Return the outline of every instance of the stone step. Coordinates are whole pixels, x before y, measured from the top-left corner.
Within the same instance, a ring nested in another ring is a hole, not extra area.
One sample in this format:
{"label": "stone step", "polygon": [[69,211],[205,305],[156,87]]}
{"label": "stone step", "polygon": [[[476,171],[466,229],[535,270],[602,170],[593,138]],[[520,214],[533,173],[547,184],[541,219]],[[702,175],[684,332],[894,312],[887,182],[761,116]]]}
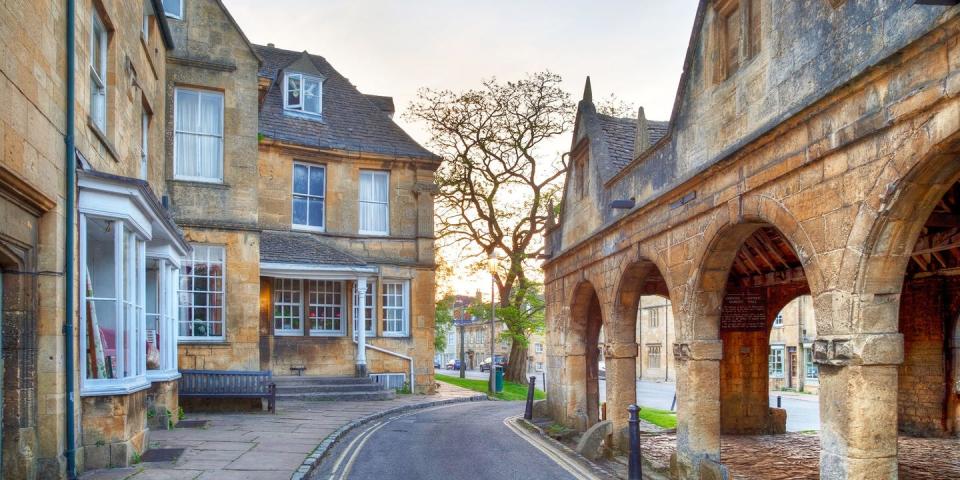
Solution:
{"label": "stone step", "polygon": [[299,384],[290,383],[286,384],[277,384],[277,394],[300,393],[323,393],[346,392],[361,392],[378,391],[385,390],[378,384],[374,383],[352,384]]}
{"label": "stone step", "polygon": [[277,401],[293,400],[304,401],[361,401],[384,400],[390,400],[395,398],[395,392],[391,390],[379,390],[366,392],[362,391],[342,392],[312,393],[305,393],[277,394]]}
{"label": "stone step", "polygon": [[273,376],[271,380],[279,386],[291,384],[300,385],[322,385],[355,384],[377,384],[372,378],[342,377],[301,376]]}

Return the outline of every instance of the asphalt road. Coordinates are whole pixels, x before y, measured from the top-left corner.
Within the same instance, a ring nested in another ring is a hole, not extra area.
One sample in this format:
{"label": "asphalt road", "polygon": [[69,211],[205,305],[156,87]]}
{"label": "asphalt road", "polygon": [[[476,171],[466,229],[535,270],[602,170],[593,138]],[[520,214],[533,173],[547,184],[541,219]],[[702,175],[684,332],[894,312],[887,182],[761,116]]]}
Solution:
{"label": "asphalt road", "polygon": [[356,430],[345,439],[341,439],[329,456],[324,459],[313,479],[351,479],[446,480],[463,478],[500,480],[509,479],[573,479],[573,476],[532,445],[504,426],[503,420],[509,416],[522,415],[524,404],[520,402],[473,402],[429,409],[379,423],[375,422]]}
{"label": "asphalt road", "polygon": [[[819,430],[820,426],[819,417],[819,398],[815,395],[800,394],[787,392],[770,392],[770,406],[776,406],[776,396],[781,395],[781,406],[787,410],[787,430],[792,432],[799,431]],[[675,383],[644,381],[637,381],[637,397],[639,405],[662,409],[670,409],[675,391]],[[481,373],[476,370],[466,370],[466,378],[487,379],[489,374],[487,372]],[[605,381],[601,379],[599,387],[601,400],[605,398]],[[441,370],[436,372],[457,377],[459,372],[455,370]],[[538,388],[542,388],[544,378],[542,373],[537,373],[537,380]]]}

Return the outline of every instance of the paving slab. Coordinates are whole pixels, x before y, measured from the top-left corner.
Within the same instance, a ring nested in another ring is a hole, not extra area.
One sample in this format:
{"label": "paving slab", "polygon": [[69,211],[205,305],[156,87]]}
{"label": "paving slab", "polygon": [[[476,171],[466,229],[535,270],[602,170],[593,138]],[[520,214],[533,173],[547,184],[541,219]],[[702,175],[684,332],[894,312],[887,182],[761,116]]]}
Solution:
{"label": "paving slab", "polygon": [[265,412],[222,413],[188,413],[187,418],[193,420],[208,420],[208,425],[203,428],[156,430],[150,432],[150,448],[185,448],[183,455],[176,462],[146,463],[130,469],[105,469],[85,473],[82,480],[178,480],[187,478],[201,480],[289,480],[326,438],[345,425],[366,417],[397,408],[425,405],[440,401],[466,399],[477,396],[476,392],[441,383],[436,395],[398,395],[396,399],[383,401],[333,402],[278,401],[276,415]]}

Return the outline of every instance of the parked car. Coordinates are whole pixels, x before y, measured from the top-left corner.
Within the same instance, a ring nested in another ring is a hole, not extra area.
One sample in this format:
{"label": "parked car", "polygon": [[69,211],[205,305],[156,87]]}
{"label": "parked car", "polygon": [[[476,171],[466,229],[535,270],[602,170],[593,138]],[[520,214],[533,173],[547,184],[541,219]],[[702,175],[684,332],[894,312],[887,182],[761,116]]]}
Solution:
{"label": "parked car", "polygon": [[455,359],[448,361],[445,367],[448,370],[460,370],[461,366],[461,361],[458,359]]}
{"label": "parked car", "polygon": [[[490,357],[486,357],[483,361],[479,366],[480,372],[489,371],[491,363],[490,361]],[[506,368],[508,364],[508,359],[504,356],[500,355],[496,355],[496,365]]]}
{"label": "parked car", "polygon": [[436,369],[440,369],[441,367],[441,363],[437,360],[435,358],[434,364],[434,368]]}

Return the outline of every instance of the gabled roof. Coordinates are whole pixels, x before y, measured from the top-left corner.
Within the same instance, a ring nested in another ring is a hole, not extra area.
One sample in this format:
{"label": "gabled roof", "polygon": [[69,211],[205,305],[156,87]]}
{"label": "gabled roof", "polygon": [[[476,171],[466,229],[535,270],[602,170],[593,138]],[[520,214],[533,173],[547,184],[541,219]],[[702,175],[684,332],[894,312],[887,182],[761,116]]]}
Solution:
{"label": "gabled roof", "polygon": [[260,262],[317,265],[332,265],[365,266],[366,262],[348,253],[339,250],[321,241],[313,234],[300,232],[264,230],[261,234],[260,241]]}
{"label": "gabled roof", "polygon": [[[256,45],[256,49],[263,61],[258,75],[272,80],[260,111],[260,133],[269,138],[310,147],[372,153],[402,157],[411,157],[439,161],[440,158],[417,143],[372,101],[338,72],[321,56],[271,47]],[[323,86],[321,119],[312,119],[285,112],[283,108],[282,74],[284,69],[305,56],[325,78]]]}
{"label": "gabled roof", "polygon": [[[600,125],[607,148],[607,160],[618,172],[631,162],[634,158],[638,121],[632,118],[619,118],[597,113],[596,117]],[[647,120],[647,128],[650,146],[657,143],[667,132],[668,122],[664,121],[651,121]]]}

